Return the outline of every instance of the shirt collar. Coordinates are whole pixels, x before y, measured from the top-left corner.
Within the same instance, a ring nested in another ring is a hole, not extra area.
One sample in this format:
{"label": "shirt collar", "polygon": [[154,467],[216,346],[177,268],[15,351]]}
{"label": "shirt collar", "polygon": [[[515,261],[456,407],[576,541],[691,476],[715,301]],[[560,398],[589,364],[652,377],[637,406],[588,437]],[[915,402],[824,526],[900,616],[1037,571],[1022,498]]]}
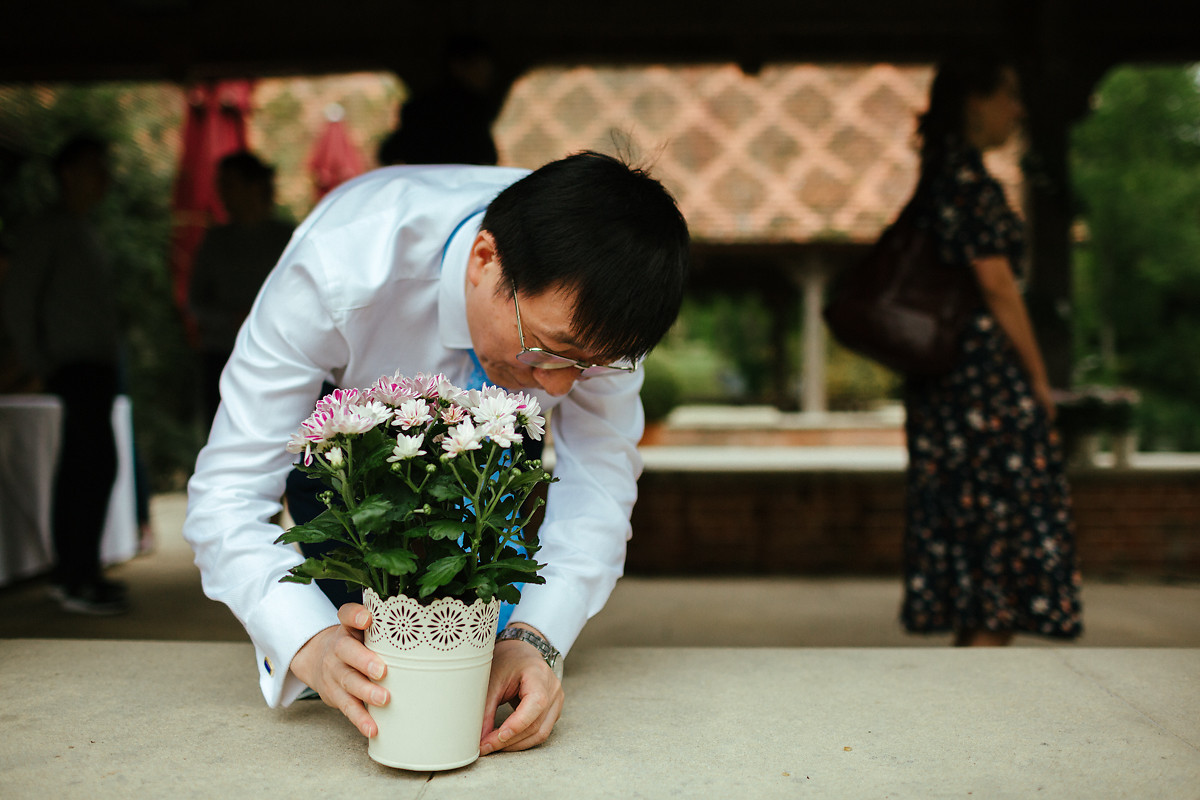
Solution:
{"label": "shirt collar", "polygon": [[484,212],[480,211],[464,219],[451,235],[443,254],[438,303],[438,327],[441,344],[448,349],[473,349],[466,312],[465,293],[466,270],[471,246],[480,229]]}

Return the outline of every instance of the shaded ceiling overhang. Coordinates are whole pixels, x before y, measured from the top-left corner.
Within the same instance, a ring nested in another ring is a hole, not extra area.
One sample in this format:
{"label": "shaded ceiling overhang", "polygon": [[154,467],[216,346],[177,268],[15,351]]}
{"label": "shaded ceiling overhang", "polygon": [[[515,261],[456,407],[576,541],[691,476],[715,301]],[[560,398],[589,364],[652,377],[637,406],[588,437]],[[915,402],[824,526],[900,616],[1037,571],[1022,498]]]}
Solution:
{"label": "shaded ceiling overhang", "polygon": [[45,0],[35,3],[10,3],[0,15],[0,82],[127,79],[186,80],[217,77],[330,73],[389,69],[416,86],[431,75],[448,38],[469,35],[490,42],[502,70],[513,76],[535,65],[560,64],[735,62],[750,72],[769,62],[928,62],[951,50],[989,46],[1032,56],[1061,52],[1086,63],[1088,73],[1125,61],[1183,61],[1200,59],[1200,37],[1187,19],[1188,1],[1146,0],[1136,3],[1097,0],[841,0],[706,2],[674,0],[611,0],[603,4],[549,3],[542,0],[415,2],[364,0],[340,4],[297,0]]}

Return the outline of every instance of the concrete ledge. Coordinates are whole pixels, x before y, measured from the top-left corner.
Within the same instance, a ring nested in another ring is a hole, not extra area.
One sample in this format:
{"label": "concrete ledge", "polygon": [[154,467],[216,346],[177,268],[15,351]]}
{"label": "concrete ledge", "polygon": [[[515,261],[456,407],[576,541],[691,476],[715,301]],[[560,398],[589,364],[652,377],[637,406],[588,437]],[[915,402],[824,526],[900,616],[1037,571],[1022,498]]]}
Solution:
{"label": "concrete ledge", "polygon": [[259,695],[249,644],[15,640],[0,648],[0,705],[5,732],[0,742],[0,795],[9,800],[39,798],[279,797],[326,793],[359,799],[528,798],[533,785],[540,796],[582,798],[645,797],[829,798],[1026,797],[1193,797],[1200,782],[1200,650],[1120,650],[1057,648],[990,650],[916,649],[601,649],[566,661],[566,713],[548,744],[529,752],[492,756],[450,773],[405,773],[370,762],[363,741],[338,712],[312,700],[278,712],[265,708]]}

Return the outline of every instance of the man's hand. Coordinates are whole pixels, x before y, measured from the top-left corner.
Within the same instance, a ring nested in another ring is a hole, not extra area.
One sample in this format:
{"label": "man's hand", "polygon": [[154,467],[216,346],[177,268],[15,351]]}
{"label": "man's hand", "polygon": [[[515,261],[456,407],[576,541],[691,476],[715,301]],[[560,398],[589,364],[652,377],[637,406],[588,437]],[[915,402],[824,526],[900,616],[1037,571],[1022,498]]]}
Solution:
{"label": "man's hand", "polygon": [[353,723],[364,736],[373,737],[378,733],[378,727],[367,711],[366,705],[383,706],[390,700],[389,692],[369,680],[367,676],[380,680],[386,672],[386,663],[363,645],[363,633],[371,624],[371,617],[364,605],[348,602],[339,609],[338,618],[341,624],[324,629],[307,642],[297,653],[291,662],[291,670],[300,680],[319,693],[326,704],[339,710]]}
{"label": "man's hand", "polygon": [[[546,740],[560,716],[565,698],[560,681],[537,650],[530,644],[516,640],[496,642],[488,690],[480,748],[481,756],[500,750],[524,750],[538,745]],[[519,700],[512,713],[499,728],[495,729],[495,717],[500,704]]]}

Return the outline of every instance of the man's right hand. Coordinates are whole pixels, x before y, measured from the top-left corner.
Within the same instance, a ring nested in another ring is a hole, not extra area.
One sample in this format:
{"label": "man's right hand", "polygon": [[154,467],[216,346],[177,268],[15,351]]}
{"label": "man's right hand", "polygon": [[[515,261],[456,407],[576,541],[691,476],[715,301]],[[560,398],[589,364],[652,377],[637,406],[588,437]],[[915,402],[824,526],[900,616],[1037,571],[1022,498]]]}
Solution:
{"label": "man's right hand", "polygon": [[364,736],[373,737],[378,733],[378,728],[365,706],[383,706],[390,700],[389,693],[368,678],[381,679],[386,672],[386,665],[381,658],[367,649],[363,643],[363,633],[371,624],[371,616],[364,605],[348,602],[338,610],[339,624],[320,631],[297,652],[291,663],[291,671],[303,682],[318,693],[326,704],[339,710],[353,723]]}

